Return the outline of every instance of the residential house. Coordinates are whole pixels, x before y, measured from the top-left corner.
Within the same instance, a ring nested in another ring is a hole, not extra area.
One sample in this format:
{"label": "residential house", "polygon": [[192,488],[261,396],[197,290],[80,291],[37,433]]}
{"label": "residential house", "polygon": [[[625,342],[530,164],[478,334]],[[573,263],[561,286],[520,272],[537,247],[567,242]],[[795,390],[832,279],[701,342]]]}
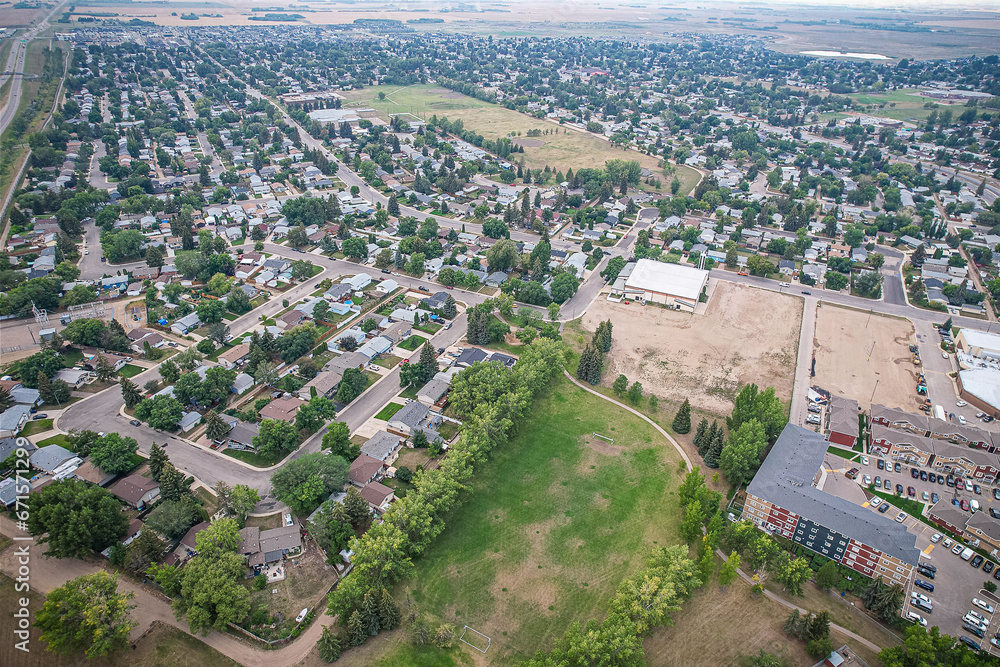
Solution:
{"label": "residential house", "polygon": [[421,403],[427,406],[441,408],[447,403],[447,396],[450,390],[451,385],[448,381],[440,379],[431,379],[418,391],[417,400]]}
{"label": "residential house", "polygon": [[857,401],[832,394],[830,399],[826,428],[828,441],[853,448],[857,441],[859,434],[859,406]]}
{"label": "residential house", "polygon": [[240,372],[236,377],[231,387],[231,391],[238,396],[245,393],[254,387],[256,383],[253,377],[246,373]]}
{"label": "residential house", "polygon": [[369,503],[371,510],[380,515],[387,510],[389,506],[395,497],[392,489],[378,482],[372,482],[361,488],[360,495]]}
{"label": "residential house", "polygon": [[460,367],[466,367],[485,361],[489,355],[481,349],[477,348],[466,348],[459,356],[456,360],[455,366]]}
{"label": "residential house", "polygon": [[872,423],[870,427],[870,440],[869,451],[873,454],[886,457],[894,461],[899,461],[911,466],[928,466],[940,441],[916,434],[907,430],[889,428],[877,423]]}
{"label": "residential house", "polygon": [[926,435],[928,430],[928,420],[927,416],[904,412],[897,408],[891,408],[878,404],[871,404],[871,423],[877,423],[887,427],[907,430],[919,435]]}
{"label": "residential house", "polygon": [[262,408],[259,412],[261,419],[276,419],[285,421],[289,423],[294,423],[298,407],[307,402],[301,399],[289,396],[285,396],[273,400]]}
{"label": "residential house", "polygon": [[58,470],[68,463],[75,461],[79,464],[83,461],[74,453],[58,445],[53,444],[38,448],[29,458],[30,465],[36,469],[46,473],[52,473]]}
{"label": "residential house", "polygon": [[362,454],[351,463],[349,471],[349,478],[351,483],[358,488],[362,488],[366,485],[372,482],[382,478],[385,468],[385,464],[381,461],[372,457]]}
{"label": "residential house", "polygon": [[193,312],[175,321],[171,327],[171,331],[179,335],[185,335],[190,331],[198,327],[200,323],[197,313]]}
{"label": "residential house", "polygon": [[953,506],[948,498],[943,498],[928,510],[928,518],[934,523],[942,527],[960,537],[964,535],[968,518],[968,514],[957,507]]}
{"label": "residential house", "polygon": [[227,369],[231,369],[243,365],[249,359],[250,353],[250,348],[248,344],[242,343],[218,355],[218,361],[220,365]]}
{"label": "residential house", "polygon": [[972,514],[968,519],[965,532],[970,538],[973,537],[986,543],[992,549],[1000,549],[1000,523],[983,510]]}
{"label": "residential house", "polygon": [[256,568],[280,561],[286,556],[298,553],[301,549],[301,534],[299,526],[293,525],[264,530],[257,527],[247,527],[239,531],[240,541],[238,547],[238,552],[247,558],[248,566]]}
{"label": "residential house", "polygon": [[399,435],[380,430],[361,446],[360,452],[363,454],[383,462],[386,466],[391,466],[398,457],[398,451],[402,443],[402,439]]}
{"label": "residential house", "polygon": [[938,472],[955,475],[976,480],[980,482],[993,483],[1000,474],[1000,462],[997,455],[988,453],[980,449],[940,442],[936,451],[932,466]]}
{"label": "residential house", "polygon": [[422,299],[420,303],[425,306],[428,310],[433,311],[442,310],[449,295],[447,291],[439,291],[428,297]]}
{"label": "residential house", "polygon": [[16,436],[22,429],[29,419],[31,412],[31,407],[26,405],[13,405],[0,414],[0,438],[7,438]]}
{"label": "residential house", "polygon": [[411,335],[413,329],[412,324],[408,322],[401,321],[392,323],[382,331],[381,335],[391,340],[393,344],[398,344]]}
{"label": "residential house", "polygon": [[430,411],[429,407],[418,401],[409,401],[388,420],[387,431],[409,438],[418,430],[423,430],[429,441],[433,441],[438,436],[436,429],[441,422],[441,416]]}
{"label": "residential house", "polygon": [[302,391],[306,392],[306,396],[311,396],[314,388],[316,391],[316,395],[331,398],[335,395],[344,374],[339,371],[332,371],[322,370],[315,377],[305,384]]}
{"label": "residential house", "polygon": [[190,528],[181,539],[179,543],[181,547],[185,548],[190,554],[197,553],[197,541],[196,539],[198,534],[210,527],[210,522],[203,521]]}
{"label": "residential house", "polygon": [[255,451],[255,447],[253,443],[253,438],[259,434],[259,424],[252,422],[244,422],[237,419],[233,419],[230,424],[230,429],[223,438],[215,443],[221,447],[228,447],[239,450],[248,451]]}
{"label": "residential house", "polygon": [[154,480],[138,474],[133,474],[117,482],[110,490],[113,495],[134,508],[142,510],[160,494],[159,484]]}
{"label": "residential house", "polygon": [[378,336],[368,341],[361,347],[356,352],[370,360],[376,359],[381,355],[386,353],[393,348],[393,343],[390,339],[383,336]]}
{"label": "residential house", "polygon": [[302,323],[306,318],[306,314],[299,310],[293,309],[274,319],[278,326],[285,330],[290,329]]}

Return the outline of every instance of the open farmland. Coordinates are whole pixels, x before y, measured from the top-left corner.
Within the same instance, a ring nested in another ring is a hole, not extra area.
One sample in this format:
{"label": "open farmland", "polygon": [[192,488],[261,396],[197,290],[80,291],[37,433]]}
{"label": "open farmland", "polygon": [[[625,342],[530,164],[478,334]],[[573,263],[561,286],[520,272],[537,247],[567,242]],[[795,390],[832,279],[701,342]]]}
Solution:
{"label": "open farmland", "polygon": [[[493,140],[520,132],[522,137],[519,141],[525,148],[525,152],[511,158],[524,158],[526,165],[532,168],[542,168],[546,166],[560,170],[602,167],[609,159],[625,159],[637,161],[668,185],[672,177],[664,176],[657,158],[633,151],[624,151],[614,147],[606,140],[590,133],[536,118],[430,84],[403,87],[387,85],[346,92],[347,107],[375,108],[382,119],[389,120],[389,114],[410,113],[428,119],[433,115],[451,120],[461,119],[467,128]],[[701,177],[697,171],[681,165],[676,172],[682,183],[682,192],[690,192]],[[554,133],[528,139],[527,132],[533,129]],[[379,99],[379,93],[385,93],[385,99]]]}
{"label": "open farmland", "polygon": [[688,397],[694,409],[721,415],[731,412],[733,399],[739,388],[748,383],[775,387],[778,396],[785,403],[790,401],[801,320],[802,305],[798,298],[730,283],[718,283],[704,314],[683,313],[654,306],[626,305],[597,299],[582,318],[582,326],[593,332],[600,321],[610,319],[614,325],[612,349],[605,362],[603,384],[609,386],[620,373],[626,375],[630,383],[638,380],[646,391],[677,405]]}
{"label": "open farmland", "polygon": [[[413,600],[415,610],[434,622],[447,621],[459,628],[466,624],[491,637],[493,646],[482,659],[493,665],[504,665],[548,646],[574,622],[603,616],[620,581],[642,564],[646,549],[676,543],[679,514],[674,491],[681,477],[677,470],[678,454],[650,425],[559,378],[536,406],[515,440],[496,454],[473,483],[468,499],[449,521],[448,528],[419,560],[397,598]],[[613,445],[593,437],[594,430],[615,439]],[[386,659],[387,664],[409,664],[404,661]]]}
{"label": "open farmland", "polygon": [[919,404],[914,389],[919,371],[913,364],[908,348],[911,343],[915,343],[913,325],[908,321],[825,304],[818,311],[814,342],[815,370],[814,384],[833,393],[857,400],[863,410],[868,410],[872,402],[900,408],[913,412]]}

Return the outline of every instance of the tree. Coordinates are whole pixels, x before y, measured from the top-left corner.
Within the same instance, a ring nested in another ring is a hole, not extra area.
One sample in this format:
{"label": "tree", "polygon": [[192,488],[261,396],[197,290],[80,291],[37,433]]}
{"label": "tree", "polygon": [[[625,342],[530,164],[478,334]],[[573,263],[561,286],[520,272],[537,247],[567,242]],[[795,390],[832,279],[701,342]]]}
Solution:
{"label": "tree", "polygon": [[148,464],[151,475],[154,480],[159,481],[160,474],[164,466],[169,463],[169,459],[164,449],[158,443],[154,442],[151,447]]}
{"label": "tree", "polygon": [[372,590],[364,594],[361,607],[363,621],[369,636],[375,636],[379,633],[381,626],[379,616],[379,611],[378,600]]}
{"label": "tree", "polygon": [[227,340],[230,336],[230,330],[229,326],[222,322],[217,322],[210,325],[208,331],[208,338],[214,341],[220,345],[224,345]]}
{"label": "tree", "polygon": [[[674,418],[672,425],[673,430],[677,433],[681,434],[685,434],[689,433],[691,429],[690,408],[690,404],[688,399],[685,399]],[[707,427],[707,421],[705,423]]]}
{"label": "tree", "polygon": [[78,479],[57,481],[30,495],[29,502],[28,532],[34,536],[41,536],[38,544],[48,544],[47,556],[59,558],[83,558],[94,552],[99,552],[117,542],[126,532],[128,521],[117,500],[107,491],[97,486],[91,486]]}
{"label": "tree", "polygon": [[700,541],[702,537],[702,527],[705,518],[699,500],[692,500],[685,509],[684,518],[680,527],[680,534],[690,545],[696,541]]}
{"label": "tree", "polygon": [[708,422],[706,418],[703,418],[699,423],[694,436],[693,441],[694,446],[697,448],[699,455],[704,456],[705,450],[710,442],[706,442],[708,434]]}
{"label": "tree", "polygon": [[238,518],[244,517],[253,509],[260,500],[257,490],[241,483],[231,487],[223,481],[218,481],[214,488],[221,508]]}
{"label": "tree", "polygon": [[727,418],[727,426],[731,432],[737,430],[744,422],[755,419],[764,426],[768,444],[773,444],[788,421],[781,401],[776,397],[774,388],[770,387],[761,392],[754,383],[743,387],[735,399],[731,417]]}
{"label": "tree", "polygon": [[322,449],[330,449],[330,455],[339,456],[348,461],[353,461],[360,453],[360,446],[352,442],[350,436],[350,430],[346,422],[334,422],[328,425],[327,432],[323,434],[322,443]]}
{"label": "tree", "polygon": [[170,431],[175,429],[182,416],[183,408],[181,404],[177,399],[164,395],[160,395],[145,399],[136,405],[134,413],[137,419],[145,421],[154,429]]}
{"label": "tree", "polygon": [[133,409],[143,398],[142,394],[137,385],[128,378],[123,376],[120,380],[120,386],[126,409]]}
{"label": "tree", "polygon": [[124,565],[130,571],[136,574],[145,574],[151,565],[160,561],[164,553],[165,543],[151,530],[141,530],[138,536],[130,543],[126,549]]}
{"label": "tree", "polygon": [[172,500],[176,501],[180,500],[189,492],[189,488],[191,481],[187,479],[183,473],[178,470],[171,464],[166,464],[161,471],[159,480],[160,488],[160,495],[163,500]]}
{"label": "tree", "polygon": [[[235,552],[235,544],[233,551],[219,549],[210,553],[200,553],[187,564],[180,575],[180,595],[174,598],[174,611],[179,615],[186,615],[191,633],[201,631],[206,634],[211,628],[223,633],[230,622],[239,623],[249,615],[251,608],[248,589],[241,583],[246,570],[244,557]],[[227,520],[222,518],[197,536],[199,551],[205,535]],[[204,538],[210,542],[213,536],[209,535]]]}
{"label": "tree", "polygon": [[549,304],[547,308],[549,316],[550,321],[555,322],[557,321],[560,313],[560,307],[558,303],[553,302]]}
{"label": "tree", "polygon": [[450,319],[454,318],[457,314],[457,305],[453,296],[449,294],[442,309],[442,314],[445,318]]}
{"label": "tree", "polygon": [[904,629],[904,640],[902,645],[883,649],[878,656],[884,667],[921,667],[925,665],[936,665],[982,667],[992,664],[993,660],[988,658],[979,658],[966,646],[956,642],[955,638],[941,634],[937,625],[927,630],[916,623]]}
{"label": "tree", "polygon": [[348,618],[347,630],[352,646],[360,646],[366,641],[369,636],[360,611],[356,610]]}
{"label": "tree", "polygon": [[390,631],[398,627],[400,620],[400,613],[387,589],[383,588],[378,600],[378,607],[379,621],[383,630]]}
{"label": "tree", "polygon": [[738,553],[734,551],[721,566],[718,578],[720,587],[724,589],[737,578],[740,564],[740,557]]}
{"label": "tree", "polygon": [[185,497],[180,500],[166,500],[159,503],[149,514],[145,523],[148,528],[170,540],[178,539],[184,536],[188,529],[203,519],[205,512],[191,497]]}
{"label": "tree", "polygon": [[332,663],[339,659],[341,652],[341,645],[339,636],[331,630],[329,626],[324,626],[317,644],[318,653],[321,660],[327,663]]}
{"label": "tree", "polygon": [[762,455],[768,444],[764,426],[756,418],[742,424],[736,431],[731,432],[729,442],[722,451],[719,461],[719,466],[729,482],[735,486],[741,486],[750,482],[760,465]]}
{"label": "tree", "polygon": [[160,376],[169,384],[175,383],[179,378],[181,373],[179,367],[172,359],[169,359],[160,364],[159,369]]}
{"label": "tree", "polygon": [[115,378],[115,370],[113,366],[103,354],[98,353],[94,362],[96,375],[98,380],[104,382],[110,381]]}
{"label": "tree", "polygon": [[827,289],[835,291],[839,291],[845,288],[849,282],[849,278],[843,274],[835,271],[827,271],[825,275]]}
{"label": "tree", "polygon": [[344,371],[343,376],[336,395],[338,402],[345,403],[349,403],[359,396],[363,392],[367,386],[367,377],[359,370],[355,368],[349,368]]}
{"label": "tree", "polygon": [[641,400],[642,396],[643,389],[642,384],[638,381],[636,381],[629,387],[628,394],[629,399],[632,403],[637,404]]}
{"label": "tree", "polygon": [[570,298],[576,293],[579,283],[578,279],[574,275],[564,270],[556,275],[551,285],[551,294],[552,300],[559,304],[563,303]]}
{"label": "tree", "polygon": [[817,571],[815,579],[817,586],[824,590],[830,590],[836,585],[839,579],[839,575],[837,565],[835,561],[829,560]]}
{"label": "tree", "polygon": [[616,395],[621,397],[625,394],[628,389],[628,382],[627,378],[624,374],[620,374],[613,383],[612,388]]}
{"label": "tree", "polygon": [[204,417],[206,425],[206,435],[208,439],[214,442],[222,439],[230,429],[229,423],[220,416],[215,410],[211,410]]}
{"label": "tree", "polygon": [[719,468],[721,456],[724,449],[724,432],[721,427],[715,434],[710,445],[707,450],[704,458],[707,466],[711,468]]}
{"label": "tree", "polygon": [[342,488],[348,478],[349,466],[343,458],[317,452],[303,456],[290,462],[272,475],[271,479],[274,495],[300,514],[308,514],[318,507],[324,498],[336,489]]}
{"label": "tree", "polygon": [[347,547],[354,534],[350,520],[343,506],[328,499],[321,507],[319,511],[309,522],[309,530],[310,534],[327,554],[327,561],[332,564],[340,562],[339,552]]}
{"label": "tree", "polygon": [[491,271],[507,271],[512,268],[517,266],[520,259],[516,244],[509,239],[502,239],[498,241],[486,251],[486,257],[488,266]]}
{"label": "tree", "polygon": [[802,596],[802,584],[812,576],[812,571],[807,560],[803,558],[791,558],[787,552],[781,552],[774,565],[774,579],[784,585],[784,590],[793,595]]}
{"label": "tree", "polygon": [[344,499],[343,504],[352,526],[356,528],[361,527],[367,524],[370,518],[370,512],[368,503],[352,485],[348,490]]}
{"label": "tree", "polygon": [[425,382],[431,379],[438,370],[438,362],[433,348],[431,343],[427,342],[422,346],[418,364],[421,370]]}
{"label": "tree", "polygon": [[261,422],[258,433],[252,440],[252,444],[256,451],[262,455],[274,459],[278,459],[296,449],[299,444],[297,431],[293,425],[280,419],[266,419]]}
{"label": "tree", "polygon": [[121,436],[117,433],[111,432],[100,438],[91,451],[91,463],[105,473],[119,475],[130,471],[135,465],[133,459],[138,449],[138,443],[134,438]]}
{"label": "tree", "polygon": [[117,575],[102,570],[93,574],[80,576],[55,589],[48,594],[41,610],[37,614],[34,625],[41,630],[40,638],[47,643],[47,650],[57,653],[70,654],[82,654],[89,659],[105,656],[128,645],[130,631],[136,625],[129,612],[136,607],[131,602],[134,593],[117,593],[118,583]]}

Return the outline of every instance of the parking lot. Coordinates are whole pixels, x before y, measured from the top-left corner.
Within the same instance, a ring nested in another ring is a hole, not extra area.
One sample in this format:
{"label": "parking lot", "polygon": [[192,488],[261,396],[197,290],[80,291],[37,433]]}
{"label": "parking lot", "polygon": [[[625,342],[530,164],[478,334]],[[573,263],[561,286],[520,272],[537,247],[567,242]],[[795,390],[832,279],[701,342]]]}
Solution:
{"label": "parking lot", "polygon": [[[992,578],[1000,569],[995,567],[991,574],[983,571],[984,563],[976,568],[950,551],[956,545],[944,535],[935,543],[931,538],[941,531],[906,512],[902,523],[916,538],[916,547],[920,552],[920,564],[929,564],[937,568],[934,579],[918,573],[907,582],[903,613],[913,611],[928,621],[928,627],[937,625],[942,632],[955,637],[968,636],[996,655],[1000,655],[1000,648],[990,645],[989,640],[1000,633],[1000,615],[972,606],[972,598],[976,597],[993,606],[996,611],[1000,606],[1000,597],[981,589],[985,581],[993,581],[1000,586],[1000,580]],[[877,476],[881,479],[883,493],[894,493],[897,483],[904,487],[903,497],[920,502],[923,492],[936,493],[943,499],[977,499],[985,512],[992,506],[1000,511],[1000,504],[992,496],[992,487],[981,487],[982,496],[972,491],[912,478],[910,467],[901,465],[898,474],[893,463],[890,472],[877,467],[877,456],[866,456],[867,466],[860,459],[854,462],[829,454],[825,459],[826,477],[823,483],[823,491],[841,497],[876,512],[882,506],[889,506],[882,516],[893,519],[899,516],[901,503],[871,497],[864,487],[864,476],[869,475],[873,484]],[[989,624],[982,639],[963,628],[963,618],[972,609],[986,618]],[[932,611],[927,612],[912,605],[911,592],[921,593],[931,601]],[[914,586],[914,579],[920,579],[935,586],[933,592]],[[852,468],[858,468],[858,479],[849,479],[845,474]],[[906,489],[913,486],[917,498],[909,496]],[[886,491],[883,486],[887,478],[893,491]],[[989,559],[995,566],[998,560]]]}

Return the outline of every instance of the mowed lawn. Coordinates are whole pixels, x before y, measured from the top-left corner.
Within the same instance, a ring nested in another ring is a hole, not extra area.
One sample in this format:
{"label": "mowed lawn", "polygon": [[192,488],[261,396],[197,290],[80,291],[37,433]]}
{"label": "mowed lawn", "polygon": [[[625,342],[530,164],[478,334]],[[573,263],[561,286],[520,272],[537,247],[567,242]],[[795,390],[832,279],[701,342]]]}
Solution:
{"label": "mowed lawn", "polygon": [[[433,623],[450,622],[460,630],[465,624],[491,637],[493,644],[484,658],[493,665],[504,665],[548,647],[575,621],[603,617],[620,582],[641,564],[650,547],[677,543],[680,514],[674,492],[683,475],[677,471],[678,456],[669,443],[644,422],[575,387],[561,376],[540,400],[517,438],[483,465],[464,504],[448,520],[448,528],[417,562],[414,572],[397,593],[400,599],[412,598],[415,608]],[[614,446],[592,443],[594,430],[614,438]],[[388,655],[384,664],[391,664],[395,655]]]}
{"label": "mowed lawn", "polygon": [[[390,113],[411,113],[426,119],[434,115],[452,120],[461,119],[466,127],[492,140],[520,132],[520,139],[527,139],[527,130],[536,129],[551,132],[538,137],[532,137],[532,142],[545,142],[538,146],[526,146],[523,153],[512,157],[519,160],[522,156],[529,168],[543,168],[547,165],[558,170],[601,167],[610,159],[636,160],[644,167],[649,168],[668,188],[672,177],[664,176],[658,158],[633,151],[625,151],[614,147],[607,141],[589,133],[542,120],[493,104],[447,90],[436,84],[424,84],[404,87],[389,85],[377,86],[346,92],[347,106],[358,106],[376,109],[384,120],[388,120]],[[700,179],[698,172],[686,166],[679,166],[676,171],[682,182],[682,193],[690,192]],[[378,98],[380,92],[386,94],[384,101]]]}

